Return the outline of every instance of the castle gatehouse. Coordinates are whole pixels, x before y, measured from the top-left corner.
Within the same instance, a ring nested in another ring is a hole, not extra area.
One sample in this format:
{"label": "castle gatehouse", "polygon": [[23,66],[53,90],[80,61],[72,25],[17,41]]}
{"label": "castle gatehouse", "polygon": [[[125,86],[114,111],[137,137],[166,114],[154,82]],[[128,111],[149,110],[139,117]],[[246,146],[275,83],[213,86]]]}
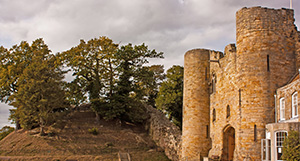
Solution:
{"label": "castle gatehouse", "polygon": [[200,160],[210,158],[211,160],[238,161],[249,160],[253,161],[262,160],[280,160],[281,150],[276,140],[286,135],[290,129],[299,130],[298,108],[299,104],[299,88],[300,48],[300,34],[294,23],[294,11],[290,9],[273,9],[257,7],[239,9],[236,14],[236,44],[227,45],[224,52],[202,49],[194,49],[186,52],[184,59],[184,88],[182,146],[182,160]]}

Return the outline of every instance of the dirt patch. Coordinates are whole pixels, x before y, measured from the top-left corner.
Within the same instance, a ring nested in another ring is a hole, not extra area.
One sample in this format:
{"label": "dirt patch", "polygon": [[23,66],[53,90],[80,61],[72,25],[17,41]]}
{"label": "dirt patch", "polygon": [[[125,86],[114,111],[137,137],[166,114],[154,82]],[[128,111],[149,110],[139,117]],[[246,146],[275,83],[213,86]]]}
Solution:
{"label": "dirt patch", "polygon": [[[116,120],[109,121],[101,120],[97,123],[96,121],[94,113],[85,111],[83,112],[77,111],[69,115],[69,117],[55,125],[47,128],[48,136],[41,137],[34,131],[26,131],[22,130],[12,133],[2,140],[0,142],[0,160],[10,159],[11,160],[91,160],[117,160],[117,156],[118,152],[129,152],[133,160],[157,160],[161,161],[168,160],[164,153],[156,149],[159,149],[147,134],[142,125],[136,125]],[[98,134],[94,135],[88,131],[93,128],[98,129]]]}

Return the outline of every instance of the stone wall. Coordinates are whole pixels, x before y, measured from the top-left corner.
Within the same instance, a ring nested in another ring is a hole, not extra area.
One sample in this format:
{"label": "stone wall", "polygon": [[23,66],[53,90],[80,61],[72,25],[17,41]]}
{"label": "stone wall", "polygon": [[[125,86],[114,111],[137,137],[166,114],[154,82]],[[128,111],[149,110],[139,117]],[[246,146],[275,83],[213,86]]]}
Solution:
{"label": "stone wall", "polygon": [[[223,134],[225,130],[230,127],[234,128],[236,132],[236,135],[238,135],[239,124],[241,120],[240,121],[239,87],[237,84],[237,65],[236,63],[237,59],[236,52],[236,48],[234,44],[231,44],[225,47],[224,57],[220,57],[220,54],[215,52],[211,52],[210,60],[219,60],[219,63],[211,62],[211,73],[216,76],[215,91],[210,94],[210,112],[211,116],[210,123],[210,127],[211,131],[210,136],[212,140],[212,148],[209,153],[209,157],[216,156],[222,157],[223,141]],[[237,138],[235,144],[237,145],[239,144],[239,140]],[[210,78],[210,82],[212,82],[214,78]],[[213,119],[213,113],[215,113],[215,119]],[[236,153],[239,151],[235,148]]]}
{"label": "stone wall", "polygon": [[[281,120],[280,119],[280,99],[283,98],[284,98],[285,102],[285,117],[284,115],[285,121],[294,122],[300,122],[299,116],[300,98],[300,83],[299,74],[297,73],[293,79],[286,85],[278,89],[277,88],[276,95],[276,110],[276,121],[279,122],[285,122]],[[292,115],[292,96],[296,91],[298,95],[297,99],[298,103],[298,117],[293,118]]]}
{"label": "stone wall", "polygon": [[238,11],[236,16],[237,65],[237,80],[239,88],[242,90],[241,117],[240,127],[237,137],[240,143],[236,147],[239,151],[239,156],[238,161],[249,155],[253,160],[260,160],[260,153],[261,139],[265,138],[265,125],[274,122],[274,93],[277,88],[286,84],[291,77],[296,73],[296,59],[295,55],[296,45],[296,40],[297,32],[294,23],[294,17],[293,10],[287,9],[272,9],[258,7],[244,8]]}
{"label": "stone wall", "polygon": [[[286,84],[296,72],[300,62],[300,54],[299,33],[294,24],[294,14],[293,10],[287,9],[271,9],[259,7],[254,7],[250,8],[243,8],[236,13],[236,46],[233,44],[226,46],[224,54],[220,52],[202,49],[196,49],[188,51],[185,55],[184,92],[183,118],[182,155],[183,159],[192,160],[200,160],[198,156],[207,153],[207,147],[212,148],[209,152],[209,157],[213,158],[217,156],[221,157],[225,154],[223,142],[226,131],[234,129],[234,136],[235,143],[234,156],[233,160],[242,160],[249,157],[253,160],[260,160],[261,139],[265,138],[265,125],[274,122],[275,115],[274,100],[274,96],[276,89]],[[204,134],[210,130],[209,138]],[[211,129],[204,129],[208,124]]]}
{"label": "stone wall", "polygon": [[146,125],[146,130],[148,130],[150,135],[157,145],[161,147],[164,151],[168,158],[174,161],[178,161],[180,160],[181,150],[181,132],[179,128],[168,120],[164,114],[158,110],[150,106],[145,105],[147,112],[150,116]]}
{"label": "stone wall", "polygon": [[203,49],[195,49],[189,51],[185,54],[184,61],[184,83],[183,106],[183,120],[182,147],[182,160],[200,160],[201,157],[206,157],[211,146],[210,144],[209,131],[209,84],[209,61],[210,51]]}

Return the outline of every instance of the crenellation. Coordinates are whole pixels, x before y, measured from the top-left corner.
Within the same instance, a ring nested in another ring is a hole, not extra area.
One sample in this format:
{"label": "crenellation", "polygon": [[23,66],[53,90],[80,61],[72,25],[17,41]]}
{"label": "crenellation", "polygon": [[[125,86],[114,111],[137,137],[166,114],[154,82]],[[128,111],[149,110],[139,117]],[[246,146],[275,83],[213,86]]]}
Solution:
{"label": "crenellation", "polygon": [[[274,93],[276,89],[286,84],[299,68],[300,60],[300,52],[299,33],[294,24],[294,11],[290,9],[273,9],[258,7],[243,8],[236,12],[236,44],[230,44],[225,47],[224,53],[212,50],[198,49],[188,51],[185,55],[184,96],[183,133],[182,145],[183,151],[182,156],[184,159],[191,160],[197,158],[200,154],[212,158],[217,156],[224,160],[243,160],[247,158],[254,160],[261,160],[261,140],[266,137],[265,133],[266,125],[273,122],[275,118],[275,108]],[[203,139],[205,135],[199,131],[207,125],[210,127],[210,139]],[[208,70],[208,79],[204,79],[204,70]],[[207,141],[212,141],[209,145]],[[230,141],[231,145],[227,144]]]}

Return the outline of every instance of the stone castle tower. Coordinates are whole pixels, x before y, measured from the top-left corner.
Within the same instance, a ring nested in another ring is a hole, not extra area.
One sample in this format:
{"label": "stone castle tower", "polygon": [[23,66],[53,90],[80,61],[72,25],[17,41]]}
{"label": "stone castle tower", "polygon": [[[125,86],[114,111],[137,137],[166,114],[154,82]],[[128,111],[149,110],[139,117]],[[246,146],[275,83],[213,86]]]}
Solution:
{"label": "stone castle tower", "polygon": [[246,159],[257,160],[261,160],[261,139],[265,138],[265,125],[274,122],[275,117],[274,110],[274,95],[277,88],[284,85],[295,73],[300,66],[300,33],[294,24],[294,12],[290,9],[271,9],[259,7],[253,7],[251,8],[242,8],[236,14],[236,44],[231,44],[225,47],[224,53],[205,49],[195,49],[188,51],[185,55],[184,65],[185,69],[184,78],[183,125],[182,142],[182,160],[200,160],[200,158],[209,156],[211,158],[226,160],[242,160]]}

